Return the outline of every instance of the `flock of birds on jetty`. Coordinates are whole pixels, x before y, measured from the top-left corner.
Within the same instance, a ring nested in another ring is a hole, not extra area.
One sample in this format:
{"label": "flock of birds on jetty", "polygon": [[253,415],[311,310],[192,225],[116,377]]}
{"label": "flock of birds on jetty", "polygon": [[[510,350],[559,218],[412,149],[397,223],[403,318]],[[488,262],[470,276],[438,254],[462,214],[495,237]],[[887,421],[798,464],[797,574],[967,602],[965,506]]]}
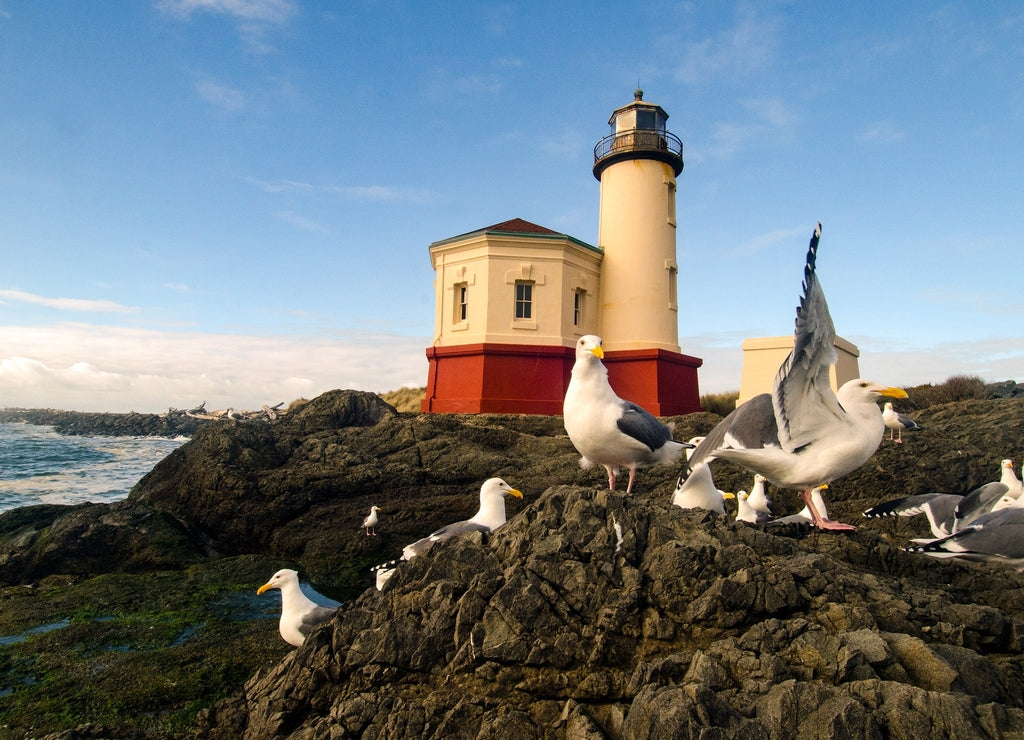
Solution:
{"label": "flock of birds on jetty", "polygon": [[[632,492],[640,466],[682,464],[671,503],[685,509],[702,508],[726,515],[725,500],[736,499],[736,520],[764,525],[799,522],[827,531],[850,531],[856,527],[829,519],[823,494],[830,483],[862,466],[879,447],[888,428],[892,443],[902,443],[902,433],[922,428],[913,420],[893,410],[891,401],[879,409],[879,398],[907,399],[906,391],[858,378],[832,390],[829,374],[835,359],[835,328],[815,269],[821,226],[814,229],[806,257],[800,302],[797,308],[793,349],[778,370],[771,393],[763,393],[738,406],[707,434],[684,443],[674,440],[671,428],[639,406],[618,396],[609,383],[600,336],[581,336],[563,405],[564,426],[584,468],[599,465],[607,470],[609,489],[615,490],[620,470],[628,470],[627,494]],[[1024,497],[1011,460],[1002,461],[1000,479],[964,494],[926,493],[883,503],[862,513],[865,517],[926,515],[934,538],[913,540],[904,550],[936,557],[1003,562],[1024,571]],[[403,548],[400,558],[372,568],[380,590],[401,565],[447,539],[470,531],[492,532],[506,523],[505,497],[523,495],[500,478],[491,478],[481,485],[479,511],[468,520],[450,524]],[[278,587],[282,592],[281,635],[291,645],[301,645],[309,630],[335,612],[312,601],[301,592],[297,572],[286,569],[275,574],[258,592]],[[752,489],[734,494],[716,489],[709,466],[719,458],[733,462],[754,473]],[[765,485],[797,491],[805,508],[789,517],[774,518]],[[363,523],[367,536],[375,535],[380,507],[373,506]]]}

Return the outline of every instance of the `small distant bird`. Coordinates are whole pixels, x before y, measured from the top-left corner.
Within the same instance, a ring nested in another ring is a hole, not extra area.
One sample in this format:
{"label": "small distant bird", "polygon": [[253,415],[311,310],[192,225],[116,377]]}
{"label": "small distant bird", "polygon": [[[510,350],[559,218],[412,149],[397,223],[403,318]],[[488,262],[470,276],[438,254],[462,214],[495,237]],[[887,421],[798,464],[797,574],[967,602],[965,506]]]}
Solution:
{"label": "small distant bird", "polygon": [[268,582],[258,588],[257,594],[261,595],[268,590],[276,588],[281,591],[282,605],[279,623],[279,632],[284,640],[294,646],[300,646],[313,628],[329,619],[336,612],[337,608],[317,604],[304,594],[300,586],[297,571],[290,569],[282,569],[275,573]]}
{"label": "small distant bird", "polygon": [[506,523],[505,500],[507,496],[522,499],[522,492],[513,488],[501,478],[490,478],[482,484],[480,491],[480,505],[475,515],[469,519],[446,525],[427,536],[404,547],[401,558],[370,568],[375,574],[376,587],[379,591],[391,577],[400,561],[407,561],[423,554],[435,544],[471,531],[493,532]]}
{"label": "small distant bird", "polygon": [[750,494],[745,491],[739,491],[736,495],[737,504],[736,521],[740,521],[757,524],[768,522],[771,518],[771,514],[766,511],[756,509],[750,505]]}
{"label": "small distant bird", "polygon": [[706,465],[699,465],[691,472],[689,478],[689,485],[683,490],[681,483],[677,482],[677,486],[671,501],[673,505],[686,509],[704,509],[720,514],[726,514],[724,500],[734,499],[734,494],[717,489],[713,483],[710,471]]}
{"label": "small distant bird", "polygon": [[660,422],[650,413],[634,403],[621,399],[609,385],[607,369],[602,362],[604,355],[601,337],[586,334],[577,341],[576,358],[563,404],[564,425],[571,442],[581,455],[581,466],[586,468],[598,463],[608,471],[609,489],[615,490],[617,472],[620,467],[629,468],[629,479],[626,492],[631,493],[638,465],[671,464],[680,461],[683,449],[692,445],[675,441],[670,427]]}
{"label": "small distant bird", "polygon": [[[904,430],[911,431],[918,431],[923,428],[915,421],[909,417],[894,411],[892,402],[886,402],[883,407],[882,416],[885,426],[889,429],[890,435],[889,439],[895,443],[902,444],[902,433]],[[899,437],[894,440],[894,432],[899,431]]]}
{"label": "small distant bird", "polygon": [[766,479],[763,475],[755,473],[754,478],[754,483],[749,494],[748,503],[753,510],[763,513],[767,518],[771,518],[772,513],[771,508],[771,502],[766,493]]}
{"label": "small distant bird", "polygon": [[364,518],[362,525],[366,530],[366,536],[376,536],[375,528],[378,522],[378,517],[377,513],[381,511],[381,508],[377,506],[372,506],[367,517]]}
{"label": "small distant bird", "polygon": [[810,494],[813,487],[828,483],[861,467],[877,449],[886,429],[876,399],[882,396],[906,398],[907,392],[862,379],[847,381],[834,393],[830,383],[830,367],[835,363],[835,330],[815,268],[821,226],[819,222],[810,241],[804,268],[803,294],[797,309],[793,349],[775,376],[772,393],[758,395],[738,407],[722,420],[696,449],[688,463],[689,469],[717,458],[727,459],[762,475],[778,487],[798,490],[817,527],[832,530],[852,530],[854,526],[829,520],[820,514]]}

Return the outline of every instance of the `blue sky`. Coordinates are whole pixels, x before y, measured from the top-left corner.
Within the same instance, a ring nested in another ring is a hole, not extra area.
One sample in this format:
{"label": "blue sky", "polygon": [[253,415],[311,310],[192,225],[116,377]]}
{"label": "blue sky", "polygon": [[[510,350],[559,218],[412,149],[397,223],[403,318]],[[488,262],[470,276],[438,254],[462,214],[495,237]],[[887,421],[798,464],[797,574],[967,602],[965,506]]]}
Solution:
{"label": "blue sky", "polygon": [[613,109],[630,102],[637,84],[669,113],[669,129],[684,141],[686,165],[677,187],[681,351],[704,359],[700,392],[739,390],[742,339],[791,333],[805,247],[816,220],[824,222],[818,267],[838,333],[859,346],[861,375],[889,384],[939,383],[955,373],[1024,381],[1024,293],[1019,275],[1024,234],[1024,9],[1019,2],[877,3],[758,2],[522,3],[254,0],[141,0],[119,3],[0,1],[0,405],[103,411],[162,411],[168,407],[253,408],[345,387],[377,391],[424,385],[433,324],[433,275],[427,250],[431,242],[518,217],[597,244],[599,190],[591,171],[593,150]]}

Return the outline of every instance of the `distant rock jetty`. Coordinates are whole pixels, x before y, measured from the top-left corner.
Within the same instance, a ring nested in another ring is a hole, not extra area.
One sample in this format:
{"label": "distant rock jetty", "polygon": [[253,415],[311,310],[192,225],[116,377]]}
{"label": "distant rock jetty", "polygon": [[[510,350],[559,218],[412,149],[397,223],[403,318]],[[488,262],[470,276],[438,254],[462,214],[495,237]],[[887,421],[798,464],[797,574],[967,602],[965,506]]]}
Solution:
{"label": "distant rock jetty", "polygon": [[237,422],[258,419],[274,420],[287,411],[281,409],[283,402],[272,406],[265,405],[258,411],[239,411],[233,408],[211,411],[206,411],[205,402],[189,410],[169,408],[167,412],[159,414],[130,412],[126,413],[104,413],[70,411],[51,409],[0,409],[0,423],[22,423],[51,426],[59,433],[67,435],[100,436],[128,436],[191,437],[198,428],[211,421],[228,420]]}

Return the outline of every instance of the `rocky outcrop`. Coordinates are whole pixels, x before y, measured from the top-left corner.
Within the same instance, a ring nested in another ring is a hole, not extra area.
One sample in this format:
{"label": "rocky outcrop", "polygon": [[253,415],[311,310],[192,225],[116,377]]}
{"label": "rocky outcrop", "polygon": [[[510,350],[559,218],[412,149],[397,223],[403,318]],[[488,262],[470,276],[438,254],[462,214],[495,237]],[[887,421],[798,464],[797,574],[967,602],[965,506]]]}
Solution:
{"label": "rocky outcrop", "polygon": [[1024,607],[1007,591],[1021,592],[1021,577],[995,568],[920,561],[866,528],[855,535],[857,548],[871,552],[870,564],[852,563],[830,545],[836,535],[770,531],[702,512],[686,512],[663,503],[590,488],[556,486],[491,537],[467,536],[403,565],[382,592],[369,589],[271,671],[250,681],[243,695],[219,705],[204,715],[198,735],[213,738],[425,737],[610,738],[695,737],[1000,737],[1024,732]]}
{"label": "rocky outcrop", "polygon": [[[914,415],[925,428],[896,445],[886,441],[863,468],[833,484],[827,495],[830,515],[861,526],[849,535],[741,524],[708,513],[683,511],[668,504],[678,470],[663,466],[641,470],[632,496],[605,490],[604,470],[581,470],[558,417],[401,414],[372,394],[337,390],[275,420],[209,422],[139,482],[127,500],[114,506],[34,507],[0,515],[0,583],[29,583],[50,574],[182,567],[198,559],[248,553],[276,556],[298,567],[322,592],[346,602],[335,617],[294,652],[196,720],[197,737],[629,737],[1020,737],[1023,733],[1024,575],[993,565],[934,561],[899,549],[927,526],[916,519],[862,520],[859,512],[884,499],[930,490],[961,492],[996,478],[1001,458],[1024,459],[1024,398],[944,404]],[[394,557],[402,546],[443,524],[472,515],[481,481],[497,474],[526,494],[508,505],[509,522],[492,536],[469,535],[402,566],[382,593],[373,589],[368,565]],[[720,419],[711,413],[673,418],[677,440],[705,433]],[[750,473],[716,462],[715,481],[726,491],[750,487]],[[372,504],[381,506],[380,537],[365,537],[359,525]],[[770,491],[779,514],[799,508],[792,493]]]}

